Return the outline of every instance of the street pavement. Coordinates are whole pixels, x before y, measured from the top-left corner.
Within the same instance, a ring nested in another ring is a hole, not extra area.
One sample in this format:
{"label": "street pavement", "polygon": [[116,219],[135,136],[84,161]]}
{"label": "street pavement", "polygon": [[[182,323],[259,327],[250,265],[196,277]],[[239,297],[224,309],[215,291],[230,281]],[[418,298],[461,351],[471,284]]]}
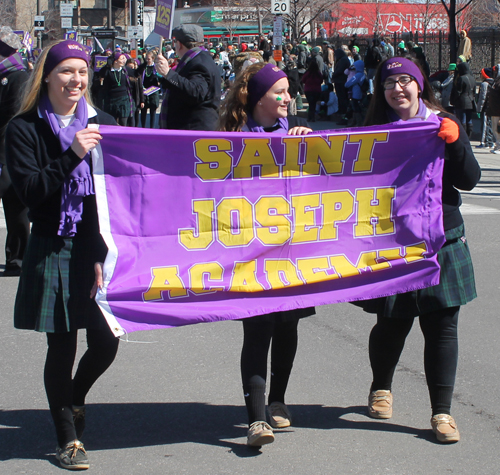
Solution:
{"label": "street pavement", "polygon": [[[442,474],[495,475],[499,472],[500,453],[500,324],[500,276],[498,258],[500,247],[500,155],[475,150],[483,171],[481,183],[471,192],[463,193],[463,212],[476,273],[479,297],[461,310],[459,368],[452,410],[463,438],[458,444],[444,445],[437,443],[430,429],[430,405],[423,370],[423,340],[417,321],[409,337],[394,378],[394,417],[385,421],[369,419],[365,409],[371,378],[367,349],[368,336],[375,318],[346,303],[317,308],[317,315],[300,321],[299,348],[286,399],[293,415],[293,427],[276,432],[276,442],[259,450],[246,447],[246,417],[238,368],[243,332],[241,322],[225,322],[131,334],[121,345],[115,363],[96,384],[87,398],[87,428],[83,438],[91,463],[90,474],[280,475],[301,474],[426,475]],[[18,278],[0,276],[0,357],[3,365],[0,380],[0,474],[61,474],[54,458],[55,439],[43,387],[45,335],[12,328],[12,313]],[[315,122],[314,129],[331,129],[331,123]],[[79,355],[84,351],[85,337],[81,331]],[[5,229],[0,229],[0,243],[5,241]]]}

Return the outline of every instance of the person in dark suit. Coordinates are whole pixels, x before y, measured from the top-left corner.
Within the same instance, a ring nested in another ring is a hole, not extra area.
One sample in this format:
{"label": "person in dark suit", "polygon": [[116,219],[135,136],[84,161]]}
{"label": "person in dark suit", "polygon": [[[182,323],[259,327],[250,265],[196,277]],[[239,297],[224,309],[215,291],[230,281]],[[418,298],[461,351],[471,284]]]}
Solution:
{"label": "person in dark suit", "polygon": [[211,56],[203,46],[203,29],[197,25],[187,24],[181,24],[173,30],[172,35],[177,53],[180,58],[175,70],[169,67],[168,60],[160,53],[155,60],[157,72],[163,76],[162,84],[166,91],[163,100],[160,116],[160,128],[169,129],[194,130],[215,130],[217,124],[221,93],[220,71]]}

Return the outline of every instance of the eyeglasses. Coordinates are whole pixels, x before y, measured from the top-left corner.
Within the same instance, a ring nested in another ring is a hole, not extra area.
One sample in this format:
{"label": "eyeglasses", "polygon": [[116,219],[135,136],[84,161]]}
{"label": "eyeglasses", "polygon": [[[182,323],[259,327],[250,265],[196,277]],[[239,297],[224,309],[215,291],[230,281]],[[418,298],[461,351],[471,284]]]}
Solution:
{"label": "eyeglasses", "polygon": [[414,79],[413,77],[409,76],[400,76],[397,80],[389,79],[386,80],[382,85],[385,90],[391,90],[395,88],[396,82],[402,88],[404,88],[408,86]]}

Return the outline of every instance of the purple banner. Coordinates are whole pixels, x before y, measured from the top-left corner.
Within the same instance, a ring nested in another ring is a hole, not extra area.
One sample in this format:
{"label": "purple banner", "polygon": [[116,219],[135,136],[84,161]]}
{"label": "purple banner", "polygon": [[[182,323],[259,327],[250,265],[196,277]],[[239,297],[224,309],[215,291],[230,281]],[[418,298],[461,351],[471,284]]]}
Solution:
{"label": "purple banner", "polygon": [[248,317],[276,311],[379,297],[422,288],[439,283],[439,268],[435,255],[444,242],[441,195],[444,142],[438,137],[436,124],[420,123],[329,131],[303,136],[283,136],[271,134],[172,131],[101,126],[103,141],[94,153],[94,169],[100,228],[109,249],[104,269],[105,286],[96,299],[115,334],[142,330]]}
{"label": "purple banner", "polygon": [[157,8],[156,13],[155,26],[153,31],[164,38],[170,38],[171,36],[172,27],[174,14],[174,10],[173,6],[174,0],[157,0]]}

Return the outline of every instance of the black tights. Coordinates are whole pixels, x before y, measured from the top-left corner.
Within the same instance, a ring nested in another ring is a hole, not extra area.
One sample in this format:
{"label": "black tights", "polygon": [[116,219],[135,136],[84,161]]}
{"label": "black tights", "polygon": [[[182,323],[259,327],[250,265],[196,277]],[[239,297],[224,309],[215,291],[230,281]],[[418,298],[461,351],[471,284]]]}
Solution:
{"label": "black tights", "polygon": [[[424,366],[433,414],[450,414],[452,398],[455,380],[458,358],[458,317],[460,307],[451,307],[420,316],[419,321],[425,339],[424,358]],[[405,340],[413,325],[414,318],[385,318],[378,315],[376,324],[371,331],[369,343],[369,353],[373,376],[372,391],[383,389],[391,390],[394,373],[405,343]]]}
{"label": "black tights", "polygon": [[146,124],[148,111],[149,109],[150,115],[150,128],[155,128],[156,109],[158,108],[154,107],[148,108],[144,107],[141,111],[141,122],[142,128],[146,128]]}
{"label": "black tights", "polygon": [[87,350],[80,360],[75,376],[72,379],[72,372],[76,354],[77,344],[77,331],[65,333],[47,333],[48,348],[44,372],[44,382],[50,409],[54,421],[58,442],[60,447],[75,439],[76,435],[72,415],[72,405],[80,406],[85,404],[85,397],[96,380],[103,374],[113,361],[116,355],[119,341],[108,328],[101,330],[87,329]]}
{"label": "black tights", "polygon": [[265,392],[267,372],[267,360],[272,338],[271,359],[271,378],[268,402],[285,402],[285,394],[297,348],[298,336],[297,332],[298,320],[284,323],[263,322],[252,322],[252,319],[243,320],[244,338],[241,359],[241,371],[244,395],[250,424],[256,421],[265,421]]}

